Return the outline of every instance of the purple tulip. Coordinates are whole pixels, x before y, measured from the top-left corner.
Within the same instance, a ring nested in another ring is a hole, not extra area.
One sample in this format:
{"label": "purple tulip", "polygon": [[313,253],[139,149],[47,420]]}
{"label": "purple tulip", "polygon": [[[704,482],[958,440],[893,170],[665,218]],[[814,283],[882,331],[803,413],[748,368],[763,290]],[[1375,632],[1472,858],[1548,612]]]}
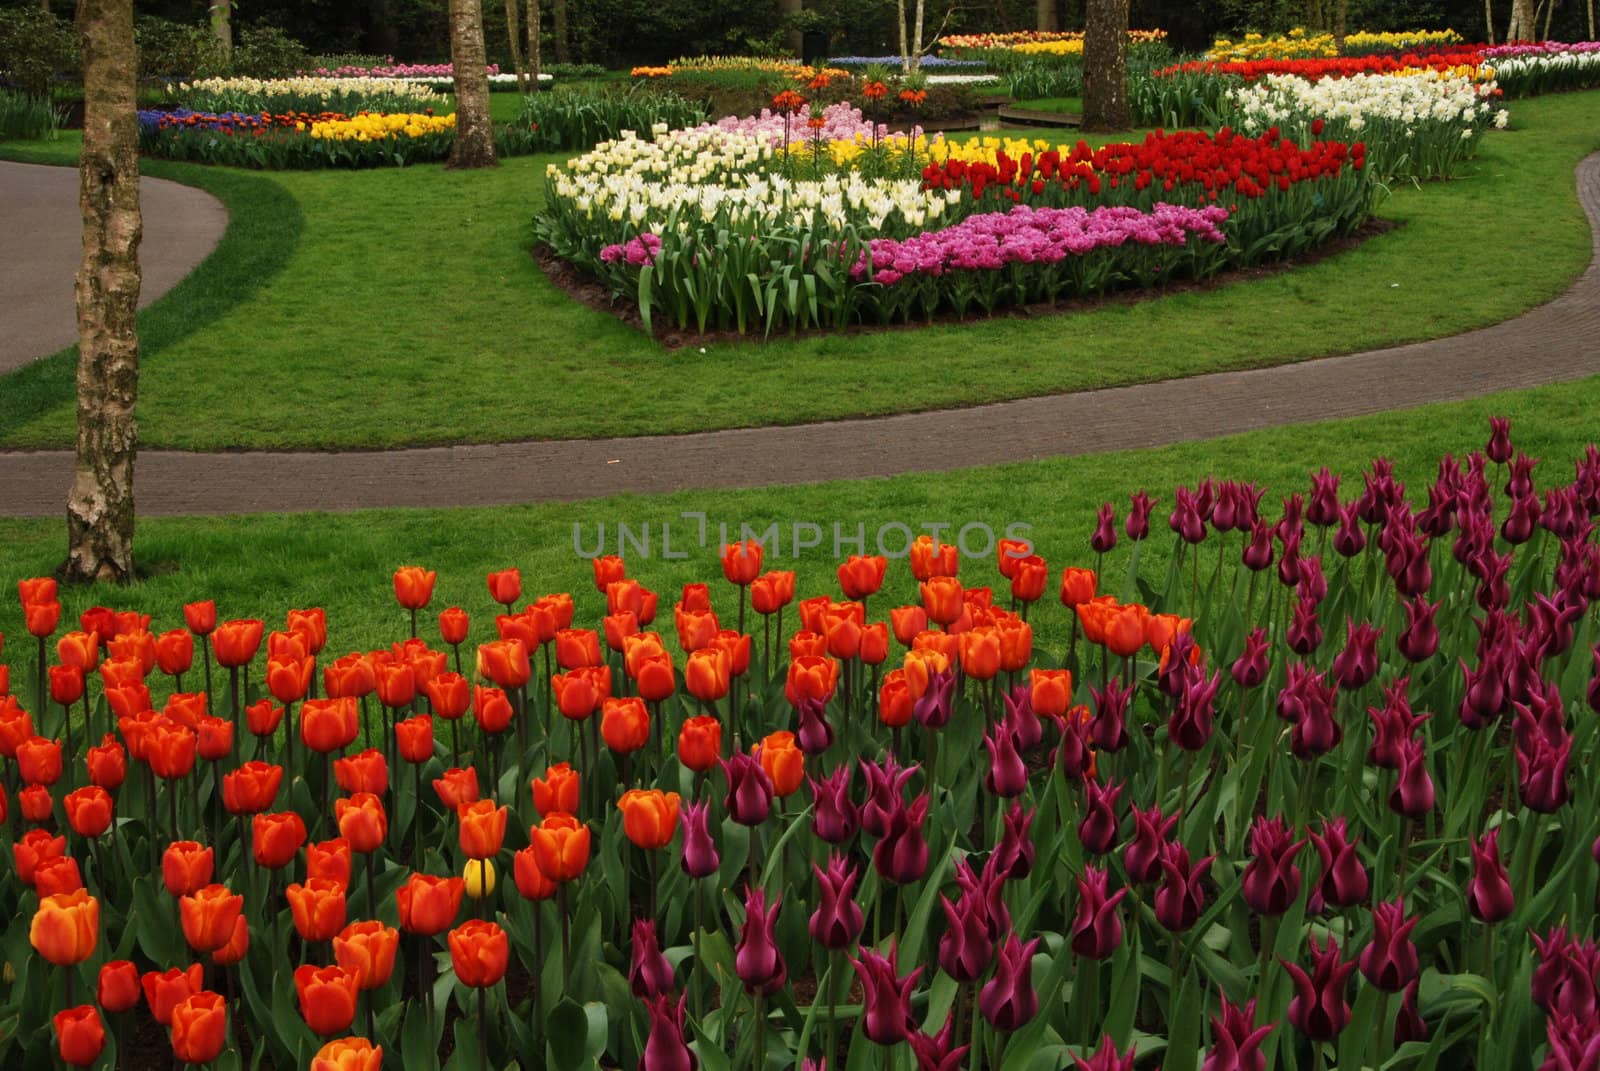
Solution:
{"label": "purple tulip", "polygon": [[1312,913],[1319,913],[1326,907],[1342,908],[1353,907],[1366,899],[1371,882],[1356,850],[1362,838],[1348,839],[1346,821],[1343,816],[1323,820],[1321,833],[1308,833],[1322,863],[1322,876],[1311,896]]}
{"label": "purple tulip", "polygon": [[983,914],[991,941],[995,941],[1011,929],[1010,914],[1004,899],[1005,875],[999,867],[1001,861],[997,853],[991,853],[980,873],[974,871],[966,859],[958,860],[954,868],[954,877],[963,894],[958,903]]}
{"label": "purple tulip", "polygon": [[918,1071],[960,1071],[965,1065],[965,1059],[970,1049],[970,1044],[951,1049],[954,1021],[952,1016],[947,1015],[946,1022],[936,1036],[914,1031],[908,1038],[909,1044],[916,1059]]}
{"label": "purple tulip", "polygon": [[1402,991],[1419,974],[1418,955],[1410,936],[1420,920],[1416,918],[1406,918],[1403,900],[1375,904],[1371,909],[1374,928],[1373,938],[1358,957],[1360,970],[1370,983],[1382,991],[1393,993]]}
{"label": "purple tulip", "polygon": [[1264,628],[1258,625],[1246,636],[1244,649],[1240,656],[1230,667],[1230,673],[1234,681],[1241,687],[1247,689],[1259,686],[1265,679],[1269,669],[1269,655],[1271,643]]}
{"label": "purple tulip", "polygon": [[[1337,687],[1326,681],[1322,674],[1315,674],[1306,669],[1297,682],[1293,673],[1295,666],[1291,666],[1290,680],[1284,693],[1280,693],[1278,708],[1281,715],[1287,705],[1300,714],[1291,731],[1291,750],[1300,759],[1310,759],[1330,752],[1342,740],[1342,728],[1334,716]],[[1299,688],[1292,700],[1285,697],[1290,688],[1298,683]]]}
{"label": "purple tulip", "polygon": [[1250,833],[1251,859],[1241,877],[1241,889],[1244,900],[1254,913],[1264,916],[1282,915],[1299,894],[1302,874],[1293,861],[1306,841],[1292,839],[1292,834],[1282,817],[1257,816]]}
{"label": "purple tulip", "polygon": [[1125,520],[1124,530],[1129,539],[1140,542],[1148,536],[1150,515],[1157,500],[1153,498],[1141,489],[1131,495],[1130,509]]}
{"label": "purple tulip", "polygon": [[1146,884],[1154,881],[1162,875],[1162,854],[1179,819],[1177,813],[1164,817],[1158,804],[1145,811],[1134,805],[1132,809],[1135,826],[1134,835],[1124,853],[1124,867],[1130,881],[1139,884]]}
{"label": "purple tulip", "polygon": [[770,816],[775,791],[773,783],[759,761],[752,755],[737,751],[731,758],[719,760],[729,788],[723,804],[727,813],[736,822],[750,827],[758,826]]}
{"label": "purple tulip", "polygon": [[1186,674],[1186,685],[1169,722],[1169,740],[1179,748],[1192,753],[1205,747],[1213,732],[1214,701],[1221,679],[1220,672],[1212,674],[1208,679],[1201,667],[1190,665]]}
{"label": "purple tulip", "polygon": [[941,893],[940,900],[947,922],[946,930],[939,943],[937,955],[940,968],[958,982],[974,982],[986,973],[993,960],[995,949],[987,924],[987,913],[981,901],[974,905],[972,893],[965,893],[954,905]]}
{"label": "purple tulip", "polygon": [[809,931],[813,939],[824,948],[835,951],[847,948],[858,939],[864,925],[864,914],[854,899],[855,887],[861,875],[858,869],[850,865],[846,857],[830,852],[825,870],[812,864],[818,887],[817,909],[809,919]]}
{"label": "purple tulip", "polygon": [[1366,623],[1357,624],[1347,619],[1347,641],[1345,647],[1333,661],[1332,670],[1335,680],[1340,688],[1349,691],[1357,690],[1369,683],[1376,674],[1378,666],[1377,643],[1382,634],[1382,629]]}
{"label": "purple tulip", "polygon": [[1033,809],[1024,810],[1019,802],[1014,802],[1004,814],[1001,839],[993,854],[997,872],[1007,880],[1022,880],[1027,878],[1032,870],[1035,858],[1035,848],[1029,832],[1037,812]]}
{"label": "purple tulip", "polygon": [[1326,599],[1328,592],[1327,581],[1323,572],[1320,556],[1309,556],[1300,558],[1299,573],[1296,586],[1298,597],[1319,606]]}
{"label": "purple tulip", "polygon": [[1006,723],[1002,722],[993,731],[984,733],[983,742],[989,754],[989,766],[985,779],[985,787],[992,795],[1008,799],[1020,795],[1027,788],[1028,774],[1026,766],[1017,750],[1014,738]]}
{"label": "purple tulip", "polygon": [[1512,456],[1512,445],[1510,439],[1510,418],[1490,417],[1489,421],[1490,425],[1490,436],[1483,451],[1490,460],[1498,464],[1505,464]]}
{"label": "purple tulip", "polygon": [[1554,600],[1541,593],[1535,593],[1527,609],[1530,617],[1530,636],[1538,649],[1540,660],[1557,657],[1565,653],[1572,645],[1574,638],[1574,624],[1582,619],[1587,607],[1583,602],[1569,602],[1564,594],[1558,594]]}
{"label": "purple tulip", "polygon": [[1018,684],[1003,695],[1006,712],[1002,721],[1012,737],[1016,750],[1020,752],[1030,751],[1042,742],[1044,732],[1042,722],[1032,706],[1032,689],[1030,684]]}
{"label": "purple tulip", "polygon": [[1340,478],[1325,466],[1311,477],[1311,490],[1307,500],[1306,519],[1308,523],[1325,528],[1337,523],[1339,504],[1338,490]]}
{"label": "purple tulip", "polygon": [[1586,690],[1586,700],[1591,709],[1600,714],[1600,644],[1596,644],[1592,652],[1594,664],[1594,668]]}
{"label": "purple tulip", "polygon": [[1117,542],[1114,508],[1110,503],[1104,503],[1097,509],[1096,520],[1096,529],[1090,540],[1091,547],[1097,555],[1107,553],[1115,547]]}
{"label": "purple tulip", "polygon": [[1158,669],[1157,684],[1162,693],[1175,699],[1181,698],[1188,680],[1188,674],[1194,659],[1198,657],[1196,641],[1188,630],[1176,632],[1164,651],[1159,652],[1161,659]]}
{"label": "purple tulip", "polygon": [[662,994],[670,994],[674,984],[674,976],[672,968],[664,956],[660,952],[653,920],[635,919],[632,924],[631,960],[628,978],[631,990],[635,996],[646,999]]}
{"label": "purple tulip", "polygon": [[1596,1015],[1597,997],[1595,977],[1600,963],[1600,951],[1593,942],[1579,942],[1571,939],[1565,927],[1557,927],[1544,936],[1531,934],[1539,962],[1533,971],[1530,988],[1533,1001],[1549,1015],[1562,1014],[1586,1021]]}
{"label": "purple tulip", "polygon": [[1118,1053],[1111,1036],[1107,1034],[1102,1037],[1099,1048],[1087,1059],[1074,1054],[1075,1071],[1133,1071],[1137,1054],[1136,1049],[1131,1048],[1127,1053]]}
{"label": "purple tulip", "polygon": [[979,1008],[986,1020],[996,1029],[1009,1032],[1019,1029],[1033,1019],[1038,1010],[1038,999],[1031,982],[1032,959],[1042,940],[1036,937],[1023,944],[1014,933],[1010,933],[998,950],[997,965],[993,977],[979,992]]}
{"label": "purple tulip", "polygon": [[1541,512],[1539,500],[1531,493],[1513,499],[1508,513],[1500,528],[1500,535],[1505,541],[1513,546],[1520,546],[1530,539],[1538,524]]}
{"label": "purple tulip", "polygon": [[1291,530],[1283,534],[1280,538],[1282,549],[1278,559],[1277,575],[1280,583],[1285,587],[1294,588],[1299,584],[1300,549],[1303,538],[1299,530]]}
{"label": "purple tulip", "polygon": [[1533,737],[1529,746],[1525,748],[1519,743],[1516,754],[1519,776],[1519,795],[1525,805],[1538,813],[1554,813],[1567,803],[1570,798],[1568,779],[1572,741],[1569,737],[1554,745],[1543,735]]}
{"label": "purple tulip", "polygon": [[1492,657],[1483,660],[1477,670],[1470,669],[1464,661],[1459,661],[1464,680],[1464,694],[1458,713],[1461,721],[1470,729],[1477,730],[1488,727],[1506,710],[1508,698],[1505,677],[1497,661]]}
{"label": "purple tulip", "polygon": [[913,703],[913,716],[918,724],[929,730],[939,730],[947,725],[953,712],[955,673],[947,669],[930,676],[927,690]]}
{"label": "purple tulip", "polygon": [[1374,725],[1373,743],[1368,748],[1367,760],[1379,768],[1398,771],[1402,769],[1404,754],[1403,748],[1414,736],[1418,728],[1430,718],[1432,714],[1413,715],[1405,693],[1410,678],[1402,677],[1385,692],[1386,704],[1381,708],[1368,707],[1368,713]]}
{"label": "purple tulip", "polygon": [[1076,829],[1085,851],[1092,855],[1103,855],[1112,848],[1116,841],[1119,823],[1116,812],[1116,804],[1125,786],[1121,783],[1102,785],[1098,780],[1091,779],[1084,781],[1085,799],[1084,816]]}
{"label": "purple tulip", "polygon": [[782,897],[775,898],[769,909],[764,890],[758,888],[748,891],[745,904],[745,918],[735,950],[735,968],[746,992],[752,994],[770,995],[782,987],[787,977],[786,965],[776,943],[774,927]]}
{"label": "purple tulip", "polygon": [[1132,687],[1123,688],[1115,679],[1107,680],[1104,691],[1090,687],[1090,692],[1095,708],[1095,714],[1090,724],[1090,733],[1095,749],[1114,754],[1126,747],[1131,741],[1126,729],[1126,714],[1133,691]]}
{"label": "purple tulip", "polygon": [[1399,774],[1388,798],[1390,810],[1405,817],[1416,818],[1424,816],[1433,809],[1435,802],[1435,788],[1426,767],[1426,746],[1422,740],[1407,738],[1400,745],[1401,764]]}
{"label": "purple tulip", "polygon": [[1070,710],[1066,716],[1057,720],[1060,730],[1060,739],[1056,753],[1056,763],[1069,781],[1082,781],[1093,759],[1090,736],[1090,722],[1081,719]]}
{"label": "purple tulip", "polygon": [[720,865],[720,859],[709,829],[709,803],[689,800],[682,803],[683,851],[680,865],[690,877],[697,879],[707,877],[717,872]]}
{"label": "purple tulip", "polygon": [[929,850],[923,835],[922,827],[930,803],[928,793],[922,793],[908,806],[897,797],[894,810],[889,815],[888,827],[874,849],[874,866],[885,880],[902,885],[918,880],[925,874],[928,864]]}
{"label": "purple tulip", "polygon": [[1253,572],[1260,572],[1270,567],[1274,559],[1272,536],[1272,528],[1259,518],[1251,527],[1249,541],[1242,552],[1241,562]]}
{"label": "purple tulip", "polygon": [[1168,521],[1170,529],[1186,542],[1192,545],[1202,543],[1205,538],[1205,524],[1198,501],[1193,492],[1183,487],[1177,487],[1175,491],[1175,503],[1173,511],[1169,515]]}
{"label": "purple tulip", "polygon": [[650,1016],[649,1032],[640,1063],[640,1071],[695,1071],[697,1063],[685,1040],[684,1030],[686,993],[680,996],[675,1006],[667,993],[659,993],[644,1001]]}
{"label": "purple tulip", "polygon": [[1511,915],[1515,906],[1515,897],[1498,849],[1499,827],[1486,832],[1482,838],[1471,843],[1470,849],[1473,866],[1473,875],[1467,886],[1466,892],[1469,909],[1474,918],[1489,924],[1500,922]]}
{"label": "purple tulip", "polygon": [[1311,654],[1321,645],[1323,634],[1317,615],[1317,604],[1301,597],[1295,603],[1291,622],[1286,632],[1286,641],[1291,650],[1303,657]]}
{"label": "purple tulip", "polygon": [[1253,997],[1242,1008],[1232,1004],[1224,993],[1221,999],[1220,1017],[1211,1018],[1213,1046],[1201,1066],[1200,1071],[1265,1071],[1266,1061],[1261,1045],[1276,1025],[1255,1026],[1256,1001]]}
{"label": "purple tulip", "polygon": [[1280,960],[1292,978],[1295,993],[1288,1010],[1288,1017],[1294,1028],[1314,1042],[1332,1041],[1349,1023],[1351,1010],[1345,999],[1348,978],[1357,966],[1355,961],[1341,962],[1339,945],[1330,935],[1325,946],[1320,946],[1316,937],[1311,936],[1310,947],[1314,961],[1312,970],[1309,974],[1298,965]]}
{"label": "purple tulip", "polygon": [[1087,864],[1082,876],[1077,882],[1078,902],[1070,936],[1072,949],[1076,955],[1098,960],[1106,958],[1120,946],[1123,934],[1122,924],[1116,908],[1127,893],[1125,888],[1109,893],[1107,871]]}
{"label": "purple tulip", "polygon": [[1352,558],[1361,553],[1367,542],[1365,533],[1361,526],[1354,503],[1339,508],[1338,515],[1339,526],[1333,538],[1333,547],[1342,558]]}
{"label": "purple tulip", "polygon": [[1197,922],[1205,906],[1205,895],[1201,883],[1213,864],[1215,856],[1207,856],[1191,867],[1187,850],[1181,843],[1169,843],[1163,850],[1161,864],[1164,880],[1155,895],[1155,912],[1158,922],[1169,931],[1175,933],[1186,931]]}
{"label": "purple tulip", "polygon": [[892,945],[889,955],[885,957],[869,949],[863,949],[859,957],[850,961],[863,982],[864,996],[863,1030],[869,1040],[881,1045],[894,1045],[908,1038],[915,1026],[911,1010],[911,991],[924,968],[919,967],[903,978],[897,975],[896,950]]}
{"label": "purple tulip", "polygon": [[825,716],[825,701],[802,696],[796,707],[797,718],[796,741],[801,751],[809,757],[819,756],[826,752],[834,740],[834,733]]}
{"label": "purple tulip", "polygon": [[1425,1020],[1421,1017],[1417,1004],[1418,979],[1413,979],[1405,988],[1395,1025],[1394,1040],[1396,1047],[1412,1041],[1425,1042],[1429,1037],[1429,1029]]}
{"label": "purple tulip", "polygon": [[868,795],[866,803],[860,809],[861,828],[871,835],[880,838],[886,834],[891,813],[902,804],[904,788],[919,768],[915,765],[904,768],[899,767],[891,753],[885,757],[881,766],[864,760],[860,760],[860,767],[867,783]]}
{"label": "purple tulip", "polygon": [[813,832],[820,840],[833,845],[846,844],[854,837],[861,824],[860,809],[851,798],[849,793],[853,770],[847,763],[841,763],[832,773],[819,779],[807,777],[813,797]]}

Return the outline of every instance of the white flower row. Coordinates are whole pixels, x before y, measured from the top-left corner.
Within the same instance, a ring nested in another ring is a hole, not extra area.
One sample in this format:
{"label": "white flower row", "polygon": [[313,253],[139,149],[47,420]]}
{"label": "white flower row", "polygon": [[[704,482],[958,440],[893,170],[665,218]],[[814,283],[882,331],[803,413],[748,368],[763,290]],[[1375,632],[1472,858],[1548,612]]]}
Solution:
{"label": "white flower row", "polygon": [[[1399,77],[1377,74],[1365,74],[1345,78],[1325,79],[1313,82],[1291,75],[1269,75],[1252,85],[1229,91],[1229,99],[1247,128],[1253,129],[1307,115],[1342,124],[1352,131],[1359,131],[1374,120],[1390,120],[1410,126],[1430,122],[1461,124],[1468,135],[1490,121],[1494,82],[1478,83],[1463,77]],[[1496,125],[1504,127],[1507,115],[1503,110],[1494,117]]]}
{"label": "white flower row", "polygon": [[[293,95],[314,95],[328,97],[389,94],[422,102],[432,101],[437,95],[431,86],[420,80],[389,78],[341,78],[306,76],[280,79],[259,79],[242,77],[212,78],[180,83],[175,88],[178,93],[197,92],[215,94],[237,93],[255,96]],[[175,89],[170,83],[167,88],[170,94]]]}
{"label": "white flower row", "polygon": [[964,85],[997,84],[1001,81],[1000,76],[993,74],[928,74],[926,80],[929,85]]}
{"label": "white flower row", "polygon": [[[408,76],[391,80],[428,86],[438,89],[453,90],[454,80],[450,77]],[[499,73],[487,75],[490,85],[515,85],[519,80],[515,73]],[[537,79],[541,84],[550,83],[554,78],[553,74],[541,72]]]}
{"label": "white flower row", "polygon": [[1498,78],[1504,77],[1507,81],[1529,74],[1593,72],[1600,71],[1600,51],[1584,52],[1566,52],[1489,60]]}

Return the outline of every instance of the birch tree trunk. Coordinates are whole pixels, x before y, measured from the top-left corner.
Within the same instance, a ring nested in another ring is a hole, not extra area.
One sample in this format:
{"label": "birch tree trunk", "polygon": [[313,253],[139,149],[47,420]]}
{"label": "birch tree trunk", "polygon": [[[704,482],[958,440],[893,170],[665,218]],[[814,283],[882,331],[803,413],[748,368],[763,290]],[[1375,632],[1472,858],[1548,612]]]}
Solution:
{"label": "birch tree trunk", "polygon": [[142,233],[137,146],[136,61],[131,0],[80,0],[77,12],[85,96],[84,132],[80,163],[80,205],[83,221],[83,256],[74,282],[80,344],[76,376],[77,408],[76,463],[67,503],[68,553],[64,576],[70,581],[127,580],[133,578],[134,468],[138,438],[136,414],[139,351],[135,316],[141,281],[138,249]]}
{"label": "birch tree trunk", "polygon": [[1537,21],[1534,0],[1512,0],[1511,16],[1505,40],[1509,42],[1521,39],[1530,39],[1537,36]]}
{"label": "birch tree trunk", "polygon": [[1485,42],[1491,45],[1495,44],[1494,27],[1493,0],[1484,0],[1485,22]]}
{"label": "birch tree trunk", "polygon": [[925,6],[925,0],[916,0],[914,22],[914,29],[910,61],[910,70],[914,72],[920,69],[920,61],[923,48],[923,41]]}
{"label": "birch tree trunk", "polygon": [[522,52],[518,12],[518,0],[505,0],[505,11],[510,51],[519,91],[524,95],[530,92]]}
{"label": "birch tree trunk", "polygon": [[1342,54],[1345,42],[1347,28],[1348,0],[1337,0],[1336,14],[1334,28],[1335,44],[1336,50]]}
{"label": "birch tree trunk", "polygon": [[1131,126],[1127,71],[1127,48],[1129,0],[1087,0],[1084,53],[1083,129],[1093,131],[1125,130]]}
{"label": "birch tree trunk", "polygon": [[527,0],[526,15],[530,76],[534,89],[538,90],[541,71],[541,13],[539,0]]}
{"label": "birch tree trunk", "polygon": [[210,22],[214,37],[225,54],[231,54],[232,46],[232,29],[231,24],[232,0],[211,0],[209,7]]}
{"label": "birch tree trunk", "polygon": [[902,71],[908,74],[911,70],[910,53],[908,48],[906,30],[906,17],[905,0],[897,0],[897,32],[899,48],[902,61]]}
{"label": "birch tree trunk", "polygon": [[552,0],[551,5],[552,9],[554,48],[556,62],[562,64],[570,63],[570,53],[568,41],[567,0]]}
{"label": "birch tree trunk", "polygon": [[1036,29],[1043,32],[1051,32],[1058,29],[1056,14],[1056,7],[1055,0],[1036,0]]}
{"label": "birch tree trunk", "polygon": [[456,105],[456,130],[447,166],[454,168],[492,167],[497,164],[494,147],[480,0],[450,0],[449,10]]}

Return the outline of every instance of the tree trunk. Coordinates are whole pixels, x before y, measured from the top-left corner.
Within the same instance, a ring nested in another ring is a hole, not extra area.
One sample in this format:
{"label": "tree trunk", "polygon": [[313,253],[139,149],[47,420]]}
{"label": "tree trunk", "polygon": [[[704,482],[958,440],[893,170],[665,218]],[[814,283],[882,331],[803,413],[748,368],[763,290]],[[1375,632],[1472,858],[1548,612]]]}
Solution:
{"label": "tree trunk", "polygon": [[211,0],[209,10],[211,26],[214,36],[225,54],[231,54],[232,46],[232,28],[231,24],[232,0]]}
{"label": "tree trunk", "polygon": [[1534,0],[1512,0],[1512,10],[1505,41],[1509,42],[1525,39],[1531,39],[1537,36],[1537,21]]}
{"label": "tree trunk", "polygon": [[527,0],[526,15],[530,77],[534,90],[538,90],[541,71],[541,14],[539,0]]}
{"label": "tree trunk", "polygon": [[1588,0],[1587,5],[1587,15],[1588,39],[1592,41],[1596,39],[1596,15],[1595,0]]}
{"label": "tree trunk", "polygon": [[1084,56],[1083,129],[1093,131],[1125,130],[1132,125],[1128,94],[1127,51],[1129,0],[1087,0]]}
{"label": "tree trunk", "polygon": [[1348,0],[1337,0],[1334,30],[1336,52],[1343,53],[1347,28]]}
{"label": "tree trunk", "polygon": [[1055,0],[1036,0],[1036,29],[1042,32],[1051,32],[1058,29]]}
{"label": "tree trunk", "polygon": [[371,26],[370,47],[380,54],[388,58],[392,62],[398,46],[398,34],[392,20],[389,0],[370,0],[369,9],[369,18]]}
{"label": "tree trunk", "polygon": [[1554,11],[1559,0],[1549,0],[1548,6],[1545,12],[1545,16],[1543,32],[1540,36],[1540,40],[1548,40],[1550,36],[1550,30]]}
{"label": "tree trunk", "polygon": [[139,357],[136,310],[141,281],[138,251],[142,230],[137,149],[136,58],[131,0],[80,0],[77,15],[85,97],[84,130],[80,165],[80,206],[84,225],[83,254],[74,285],[80,338],[76,378],[77,406],[76,465],[67,503],[68,557],[63,573],[70,581],[127,580],[133,578],[134,468],[138,437],[135,412]]}
{"label": "tree trunk", "polygon": [[1494,33],[1494,25],[1493,0],[1484,0],[1484,5],[1486,25],[1485,30],[1485,42],[1491,45],[1495,44]]}
{"label": "tree trunk", "polygon": [[[785,45],[797,58],[801,57],[803,52],[803,34],[799,27],[791,23],[785,35]],[[803,10],[803,0],[779,0],[778,7],[780,18],[787,21],[800,14]]]}
{"label": "tree trunk", "polygon": [[492,167],[496,165],[486,68],[482,13],[479,0],[450,0],[449,10],[456,105],[456,130],[447,166],[454,168]]}
{"label": "tree trunk", "polygon": [[567,8],[567,0],[551,0],[553,26],[554,50],[557,64],[565,64],[570,62],[570,55],[568,39]]}
{"label": "tree trunk", "polygon": [[525,95],[530,91],[527,81],[527,76],[523,60],[518,13],[518,0],[505,0],[505,10],[510,51],[519,91]]}
{"label": "tree trunk", "polygon": [[910,70],[914,72],[920,70],[920,62],[923,49],[923,41],[925,6],[925,0],[916,0],[914,19],[914,29],[911,47],[910,62]]}
{"label": "tree trunk", "polygon": [[897,31],[899,50],[902,62],[902,71],[908,74],[911,70],[910,52],[907,41],[905,0],[897,0]]}

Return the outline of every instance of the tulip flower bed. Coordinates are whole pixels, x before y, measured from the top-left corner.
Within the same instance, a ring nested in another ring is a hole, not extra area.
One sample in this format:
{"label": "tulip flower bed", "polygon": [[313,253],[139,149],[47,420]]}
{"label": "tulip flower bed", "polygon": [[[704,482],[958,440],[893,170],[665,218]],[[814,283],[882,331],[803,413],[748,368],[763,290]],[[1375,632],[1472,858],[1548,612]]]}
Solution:
{"label": "tulip flower bed", "polygon": [[[1363,173],[1364,145],[1316,141],[1303,149],[1272,128],[1256,138],[1186,133],[1149,135],[1143,143],[1021,151],[1015,158],[989,138],[963,147],[920,139],[878,139],[876,128],[859,129],[860,115],[813,115],[811,142],[790,144],[794,119],[786,114],[608,143],[549,172],[549,193],[536,230],[553,253],[606,280],[614,292],[638,304],[647,325],[659,309],[680,329],[844,328],[861,321],[889,322],[1054,297],[1080,296],[1123,285],[1153,285],[1169,277],[1206,277],[1218,270],[1292,255],[1353,231],[1369,217],[1378,190]],[[1029,225],[1008,210],[1024,202],[1036,209],[1127,207],[1136,214],[1037,215]],[[927,158],[920,181],[863,175],[864,171],[901,169]],[[889,276],[878,280],[874,248],[887,254],[887,239],[900,239]],[[987,222],[943,229],[977,214],[993,214]],[[1084,237],[1086,222],[1120,220]],[[914,272],[917,285],[886,291]],[[797,166],[821,177],[791,180]],[[1065,258],[1091,254],[1092,261],[1068,264]],[[903,243],[934,225],[918,244]],[[823,140],[829,129],[849,139]]]}
{"label": "tulip flower bed", "polygon": [[302,76],[284,79],[216,78],[168,86],[168,94],[177,105],[199,112],[217,113],[232,112],[259,113],[312,112],[333,111],[351,115],[363,111],[385,113],[419,112],[442,103],[442,98],[429,86],[390,78],[310,77]]}
{"label": "tulip flower bed", "polygon": [[[1241,61],[1338,57],[1341,52],[1332,33],[1308,33],[1304,28],[1296,28],[1284,34],[1266,35],[1248,32],[1238,42],[1225,38],[1217,39],[1203,57],[1209,61]],[[1419,30],[1397,32],[1358,32],[1345,35],[1343,54],[1351,56],[1449,46],[1461,43],[1462,37],[1453,30]]]}
{"label": "tulip flower bed", "polygon": [[360,113],[350,116],[335,112],[286,114],[200,113],[182,109],[175,111],[139,111],[141,152],[163,158],[266,169],[392,166],[445,159],[454,137],[455,115]]}
{"label": "tulip flower bed", "polygon": [[[1441,459],[1438,478],[1414,502],[1380,458],[1354,494],[1324,469],[1270,517],[1254,484],[1215,480],[1101,507],[1084,566],[1054,570],[1025,543],[1000,542],[994,572],[962,580],[957,547],[922,537],[907,548],[920,599],[890,608],[884,557],[852,557],[837,568],[838,590],[798,601],[792,572],[765,570],[758,542],[726,546],[719,580],[685,587],[665,634],[646,631],[666,610],[620,558],[595,558],[593,592],[526,598],[516,569],[487,576],[493,626],[452,606],[433,614],[433,573],[396,570],[393,647],[332,658],[339,625],[317,609],[287,611],[281,631],[197,601],[165,621],[96,607],[68,625],[49,579],[18,582],[29,638],[12,642],[0,723],[5,775],[9,988],[0,1056],[10,1066],[108,1066],[157,1022],[179,1062],[223,1067],[410,1068],[514,1066],[683,1068],[974,1067],[1197,1068],[1439,1066],[1578,1069],[1597,1051],[1593,762],[1599,706],[1600,448],[1540,494],[1503,420],[1480,452]],[[1069,621],[1060,647],[1033,642],[1053,615]],[[1171,553],[1164,574],[1140,565],[1141,551]]]}

